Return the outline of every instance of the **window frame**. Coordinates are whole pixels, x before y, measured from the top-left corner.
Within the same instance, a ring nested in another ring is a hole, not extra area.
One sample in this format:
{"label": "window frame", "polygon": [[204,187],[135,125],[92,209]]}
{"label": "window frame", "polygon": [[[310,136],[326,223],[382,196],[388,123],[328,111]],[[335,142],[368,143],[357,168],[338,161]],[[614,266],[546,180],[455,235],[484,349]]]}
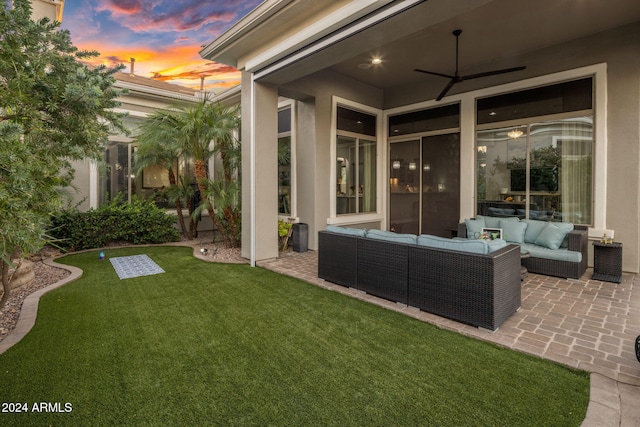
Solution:
{"label": "window frame", "polygon": [[547,74],[532,78],[477,90],[450,97],[461,101],[463,109],[461,126],[463,135],[462,139],[464,152],[462,165],[463,171],[469,171],[463,178],[462,189],[469,185],[471,192],[463,192],[461,202],[461,218],[473,217],[477,204],[477,198],[475,182],[476,177],[475,136],[477,128],[475,123],[476,119],[475,102],[476,98],[502,94],[511,91],[517,91],[587,77],[593,77],[594,81],[593,95],[594,99],[593,106],[594,139],[593,156],[593,223],[589,230],[589,237],[594,239],[606,233],[613,236],[614,230],[607,228],[607,149],[608,145],[607,130],[607,63],[602,63],[596,64],[560,72]]}
{"label": "window frame", "polygon": [[[383,146],[383,111],[357,102],[335,96],[333,96],[331,110],[329,180],[328,185],[330,200],[330,215],[327,219],[327,224],[340,225],[375,222],[384,223],[385,219],[384,211],[385,207],[383,190],[387,191],[384,182],[384,168],[386,164],[386,151]],[[376,207],[375,212],[344,214],[337,215],[337,200],[335,192],[335,184],[337,180],[337,171],[336,164],[338,131],[337,126],[337,115],[338,107],[354,110],[376,117],[375,136],[342,131],[339,132],[345,136],[356,136],[361,139],[367,139],[375,141],[376,147]]]}
{"label": "window frame", "polygon": [[290,190],[291,194],[290,207],[290,215],[278,213],[278,218],[287,221],[292,217],[296,221],[298,220],[297,203],[297,155],[296,120],[295,100],[289,99],[278,103],[278,112],[283,110],[290,109],[290,131],[282,133],[278,132],[277,137],[279,143],[280,138],[289,136],[291,145],[290,174]]}

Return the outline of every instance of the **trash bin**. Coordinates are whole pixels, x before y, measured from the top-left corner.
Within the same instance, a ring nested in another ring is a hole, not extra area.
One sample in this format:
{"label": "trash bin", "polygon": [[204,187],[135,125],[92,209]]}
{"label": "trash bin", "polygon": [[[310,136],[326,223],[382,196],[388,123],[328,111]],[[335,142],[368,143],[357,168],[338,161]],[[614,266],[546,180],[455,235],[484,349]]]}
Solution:
{"label": "trash bin", "polygon": [[292,239],[293,237],[293,250],[296,252],[306,252],[308,249],[308,224],[304,223],[294,223],[293,226]]}

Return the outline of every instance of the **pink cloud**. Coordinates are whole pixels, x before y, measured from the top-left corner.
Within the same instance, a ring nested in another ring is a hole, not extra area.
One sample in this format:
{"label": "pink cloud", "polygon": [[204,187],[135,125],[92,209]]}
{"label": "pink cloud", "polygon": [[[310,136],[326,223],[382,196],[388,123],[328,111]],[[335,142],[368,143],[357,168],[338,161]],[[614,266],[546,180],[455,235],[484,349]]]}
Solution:
{"label": "pink cloud", "polygon": [[108,10],[127,15],[132,15],[140,12],[143,8],[143,2],[138,0],[110,0],[101,5],[102,10]]}
{"label": "pink cloud", "polygon": [[236,16],[236,6],[231,2],[204,2],[196,0],[174,2],[165,0],[156,1],[142,0],[108,0],[98,6],[97,10],[101,12],[107,12],[111,14],[113,19],[124,27],[137,32],[158,32],[177,31],[181,32],[201,29],[205,25],[219,22],[230,23]]}

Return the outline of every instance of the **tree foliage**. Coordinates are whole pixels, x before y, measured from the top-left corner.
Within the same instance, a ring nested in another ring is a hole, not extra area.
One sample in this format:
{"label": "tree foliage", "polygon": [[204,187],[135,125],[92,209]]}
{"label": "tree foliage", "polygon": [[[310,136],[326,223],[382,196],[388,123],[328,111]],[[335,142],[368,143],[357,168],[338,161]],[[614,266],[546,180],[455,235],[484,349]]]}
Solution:
{"label": "tree foliage", "polygon": [[176,174],[175,167],[182,154],[181,148],[173,135],[162,132],[163,126],[158,126],[166,116],[164,112],[158,111],[147,117],[137,129],[135,157],[134,172],[139,176],[145,169],[151,166],[159,166],[167,170],[169,188],[163,189],[163,195],[169,198],[174,204],[182,233],[191,241],[193,237],[193,226],[187,231],[182,210],[184,206],[189,204],[190,199],[187,186],[183,180],[178,181],[180,177]]}
{"label": "tree foliage", "polygon": [[[194,214],[199,215],[204,209],[208,212],[217,230],[222,236],[224,244],[229,247],[236,247],[240,245],[241,238],[240,217],[240,187],[237,177],[240,161],[240,144],[236,137],[240,122],[238,108],[225,106],[204,98],[195,105],[187,106],[181,105],[158,111],[147,118],[141,127],[136,141],[142,145],[152,148],[159,142],[171,145],[176,143],[183,155],[191,157],[194,162],[194,179],[198,186],[202,202]],[[223,166],[222,170],[213,177],[207,167],[207,162],[215,154],[219,155]],[[156,146],[159,153],[165,149]],[[146,156],[151,158],[151,153],[147,151]]]}
{"label": "tree foliage", "polygon": [[4,291],[0,308],[10,294],[7,274],[12,256],[37,250],[42,244],[41,238],[50,215],[61,203],[60,188],[69,185],[73,178],[72,161],[88,158],[96,158],[103,152],[103,143],[112,129],[126,132],[121,122],[122,115],[114,112],[113,108],[119,106],[113,75],[120,68],[108,69],[104,67],[90,68],[81,61],[100,55],[94,51],[81,51],[72,45],[69,32],[60,30],[58,22],[52,22],[45,18],[37,21],[32,20],[30,0],[0,0],[0,246],[2,261],[2,278]]}

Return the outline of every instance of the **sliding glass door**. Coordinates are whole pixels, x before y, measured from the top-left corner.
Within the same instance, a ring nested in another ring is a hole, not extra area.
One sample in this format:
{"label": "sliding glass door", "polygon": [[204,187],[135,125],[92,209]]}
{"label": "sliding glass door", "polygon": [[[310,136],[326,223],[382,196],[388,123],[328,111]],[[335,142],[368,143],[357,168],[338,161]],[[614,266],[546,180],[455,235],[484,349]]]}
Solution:
{"label": "sliding glass door", "polygon": [[423,164],[422,173],[422,234],[428,234],[445,237],[451,237],[457,229],[460,213],[460,140],[459,133],[422,137],[422,160]]}
{"label": "sliding glass door", "polygon": [[389,189],[390,229],[399,233],[428,234],[446,237],[450,237],[457,227],[460,207],[460,142],[458,133],[420,137],[419,138],[390,144],[390,185]]}
{"label": "sliding glass door", "polygon": [[420,228],[420,196],[421,182],[420,139],[394,143],[390,146],[390,159],[391,163],[390,176],[390,230],[400,233],[406,233],[419,234]]}

